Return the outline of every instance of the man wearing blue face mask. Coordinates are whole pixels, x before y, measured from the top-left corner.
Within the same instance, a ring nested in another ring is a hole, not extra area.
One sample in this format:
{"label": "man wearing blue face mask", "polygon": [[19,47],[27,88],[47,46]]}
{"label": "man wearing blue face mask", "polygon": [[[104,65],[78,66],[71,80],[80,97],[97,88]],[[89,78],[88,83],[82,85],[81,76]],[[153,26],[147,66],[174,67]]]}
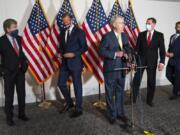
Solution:
{"label": "man wearing blue face mask", "polygon": [[5,102],[5,111],[8,125],[11,126],[15,125],[14,121],[13,120],[13,108],[14,90],[16,86],[16,90],[18,99],[18,106],[19,104],[18,111],[18,118],[24,121],[28,121],[30,119],[26,116],[25,111],[25,73],[28,67],[26,60],[27,62],[27,60],[22,50],[21,42],[21,38],[22,37],[18,36],[17,24],[16,20],[12,19],[8,19],[4,21],[3,26],[5,33],[4,35],[0,37],[0,51],[1,59],[0,72],[3,76],[4,80],[4,84]]}
{"label": "man wearing blue face mask", "polygon": [[176,33],[171,36],[168,50],[166,54],[166,55],[169,59],[168,64],[166,70],[166,76],[168,80],[172,83],[173,87],[173,91],[172,96],[168,99],[173,100],[178,98],[178,95],[180,91],[180,22],[177,22],[175,27],[176,31]]}
{"label": "man wearing blue face mask", "polygon": [[[154,18],[148,18],[146,22],[146,28],[147,30],[140,33],[139,34],[135,50],[136,50],[138,55],[139,55],[138,62],[138,66],[147,66],[147,70],[146,68],[147,74],[147,94],[146,103],[150,106],[152,107],[154,105],[153,102],[154,95],[155,91],[156,77],[156,69],[158,68],[159,71],[162,71],[164,67],[165,57],[165,52],[164,37],[162,33],[155,30],[156,23],[156,19]],[[135,103],[136,101],[136,99],[139,93],[139,90],[140,84],[144,70],[145,69],[138,69],[135,75],[133,82],[133,99]],[[158,54],[160,56],[160,60],[158,63]]]}

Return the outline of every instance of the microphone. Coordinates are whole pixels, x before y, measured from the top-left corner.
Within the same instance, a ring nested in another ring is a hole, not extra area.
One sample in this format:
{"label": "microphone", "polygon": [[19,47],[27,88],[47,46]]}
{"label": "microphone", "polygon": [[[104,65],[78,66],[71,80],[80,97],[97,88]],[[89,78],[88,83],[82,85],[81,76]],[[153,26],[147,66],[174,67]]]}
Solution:
{"label": "microphone", "polygon": [[127,54],[136,55],[138,55],[136,51],[131,47],[128,45],[126,45],[122,47],[124,48],[124,49]]}
{"label": "microphone", "polygon": [[135,64],[137,64],[136,59],[137,55],[138,56],[137,52],[135,52],[135,50],[131,47],[129,45],[125,45],[124,48],[125,53],[127,53],[128,57],[128,59],[127,59],[129,63],[137,65]]}

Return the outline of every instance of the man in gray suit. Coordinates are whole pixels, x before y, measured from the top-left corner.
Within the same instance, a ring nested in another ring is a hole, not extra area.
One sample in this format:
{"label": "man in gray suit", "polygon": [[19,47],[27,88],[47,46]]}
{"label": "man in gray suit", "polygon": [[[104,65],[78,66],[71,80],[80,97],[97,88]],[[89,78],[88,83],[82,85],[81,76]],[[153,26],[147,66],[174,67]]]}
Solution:
{"label": "man in gray suit", "polygon": [[128,120],[124,112],[124,92],[125,76],[121,70],[117,70],[115,69],[122,68],[125,66],[125,60],[127,57],[127,55],[124,50],[129,47],[128,39],[125,33],[123,32],[124,28],[124,20],[122,17],[118,16],[114,16],[111,21],[111,23],[113,30],[104,35],[104,36],[99,47],[99,51],[100,55],[104,58],[104,75],[105,85],[106,99],[108,115],[109,120],[112,125],[116,120],[117,119],[119,119],[126,123]]}

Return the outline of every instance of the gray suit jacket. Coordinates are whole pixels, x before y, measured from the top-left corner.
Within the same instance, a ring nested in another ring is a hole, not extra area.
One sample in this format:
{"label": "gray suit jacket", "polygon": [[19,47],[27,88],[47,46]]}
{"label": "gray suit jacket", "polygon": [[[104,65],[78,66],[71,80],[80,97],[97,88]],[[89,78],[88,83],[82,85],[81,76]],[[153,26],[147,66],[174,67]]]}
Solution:
{"label": "gray suit jacket", "polygon": [[[99,52],[101,57],[102,56],[104,59],[104,72],[111,72],[115,70],[117,68],[121,68],[125,66],[125,60],[122,58],[115,58],[115,52],[119,51],[122,49],[119,47],[119,43],[117,38],[114,32],[115,31],[111,31],[104,35],[104,37],[103,37],[99,47]],[[129,48],[129,44],[127,36],[125,33],[122,33],[122,38],[123,48]]]}

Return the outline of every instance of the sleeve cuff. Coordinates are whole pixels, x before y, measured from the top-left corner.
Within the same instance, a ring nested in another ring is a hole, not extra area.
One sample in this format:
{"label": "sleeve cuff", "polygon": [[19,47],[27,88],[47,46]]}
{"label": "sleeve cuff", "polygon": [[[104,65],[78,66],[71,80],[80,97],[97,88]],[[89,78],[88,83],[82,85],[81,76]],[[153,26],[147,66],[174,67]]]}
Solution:
{"label": "sleeve cuff", "polygon": [[116,59],[116,52],[114,55],[114,59]]}

